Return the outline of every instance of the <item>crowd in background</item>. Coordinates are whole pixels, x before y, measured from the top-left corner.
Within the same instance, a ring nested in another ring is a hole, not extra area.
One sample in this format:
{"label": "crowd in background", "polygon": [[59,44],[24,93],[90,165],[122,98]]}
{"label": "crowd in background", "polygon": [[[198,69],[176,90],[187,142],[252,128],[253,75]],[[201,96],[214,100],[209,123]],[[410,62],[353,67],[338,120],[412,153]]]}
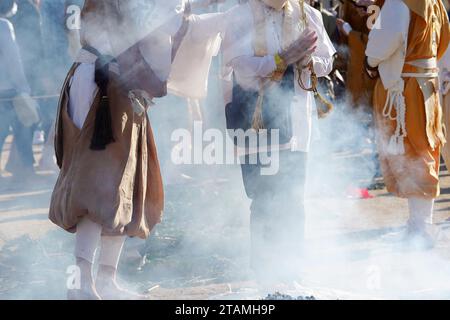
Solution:
{"label": "crowd in background", "polygon": [[[66,18],[66,8],[72,4],[82,5],[82,1],[72,0],[0,0],[0,96],[0,151],[2,151],[8,136],[12,133],[14,137],[3,172],[9,172],[17,180],[34,175],[37,162],[33,153],[33,144],[50,142],[52,134],[52,125],[55,119],[59,92],[65,74],[72,61],[68,50],[69,44],[67,35]],[[15,98],[20,95],[30,96],[36,103],[38,117],[36,121],[28,121],[21,116]],[[53,162],[49,146],[40,163],[43,167]]]}

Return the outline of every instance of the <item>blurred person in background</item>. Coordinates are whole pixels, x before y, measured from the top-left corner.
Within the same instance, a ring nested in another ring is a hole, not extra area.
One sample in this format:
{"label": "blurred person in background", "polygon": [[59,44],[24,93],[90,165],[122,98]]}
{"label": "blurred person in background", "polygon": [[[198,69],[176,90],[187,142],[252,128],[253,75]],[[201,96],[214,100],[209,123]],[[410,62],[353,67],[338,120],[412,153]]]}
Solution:
{"label": "blurred person in background", "polygon": [[44,68],[44,44],[42,32],[42,18],[39,6],[40,1],[34,0],[15,0],[17,7],[17,13],[11,19],[11,21],[14,26],[16,32],[17,42],[21,53],[26,75],[33,95],[39,95],[44,93],[44,84],[42,79],[45,75],[42,71]]}
{"label": "blurred person in background", "polygon": [[[26,77],[31,90],[30,94],[34,96],[44,95],[42,78],[45,76],[43,70],[44,63],[42,35],[41,28],[41,18],[38,5],[40,1],[26,0],[14,0],[17,11],[15,15],[11,16],[10,20],[14,27],[15,31],[17,44],[19,48]],[[9,159],[5,169],[12,173],[16,178],[27,177],[31,174],[34,175],[35,171],[34,167],[35,161],[33,150],[33,138],[35,131],[39,128],[37,123],[29,127],[23,126],[17,130],[22,131],[23,139],[14,141]]]}
{"label": "blurred person in background", "polygon": [[[375,4],[375,0],[340,0],[336,10],[336,29],[332,36],[336,45],[338,53],[335,63],[335,68],[340,76],[336,76],[336,87],[340,89],[337,94],[339,101],[335,120],[335,126],[328,134],[333,135],[337,127],[343,134],[342,143],[337,151],[349,152],[356,155],[360,158],[358,164],[368,167],[367,174],[367,182],[351,181],[347,189],[350,194],[354,192],[366,194],[365,188],[378,186],[376,178],[381,176],[380,168],[376,149],[372,98],[376,80],[372,79],[366,74],[364,66],[365,54],[370,29],[368,23],[373,17],[373,13],[369,13],[368,7]],[[370,157],[360,156],[363,154],[370,154]]]}
{"label": "blurred person in background", "polygon": [[[446,165],[447,170],[450,170],[450,139],[449,135],[450,123],[450,48],[448,48],[445,54],[439,62],[441,95],[443,108],[443,123],[446,129],[447,129],[445,133],[447,142],[442,148],[442,156]],[[443,0],[443,3],[448,13],[450,9],[450,2],[447,0]]]}
{"label": "blurred person in background", "polygon": [[[446,137],[447,143],[442,149],[442,155],[446,165],[448,171],[450,168],[450,143],[448,143],[449,139],[450,119],[450,49],[447,49],[445,54],[439,63],[440,73],[441,91],[441,95],[443,106],[443,123],[447,129],[446,132]],[[447,0],[442,0],[447,12],[450,12],[450,2]]]}
{"label": "blurred person in background", "polygon": [[39,129],[42,134],[42,138],[45,142],[42,153],[42,157],[39,162],[39,169],[44,170],[51,170],[56,168],[53,152],[53,124],[55,120],[60,88],[68,69],[70,68],[72,60],[69,54],[69,45],[67,28],[66,23],[66,0],[40,0],[41,24],[43,47],[43,73],[41,77],[42,85],[42,92],[47,97],[40,100],[40,108],[41,120]]}
{"label": "blurred person in background", "polygon": [[371,113],[373,91],[376,80],[370,79],[364,71],[364,66],[365,52],[368,40],[369,30],[367,22],[370,16],[367,9],[370,5],[375,4],[375,0],[343,0],[340,9],[340,17],[337,21],[341,42],[347,46],[348,50],[348,54],[346,76],[346,82],[349,96],[348,101],[352,108],[357,109],[365,109]]}
{"label": "blurred person in background", "polygon": [[10,154],[10,163],[16,162],[11,171],[15,178],[28,177],[34,173],[34,159],[32,151],[32,140],[33,128],[39,120],[37,113],[37,107],[31,99],[29,95],[31,90],[26,77],[20,51],[16,40],[16,36],[14,27],[10,20],[15,14],[18,8],[17,4],[12,0],[0,0],[0,70],[3,70],[0,74],[0,150],[2,150],[6,137],[10,134],[11,130],[14,136],[14,141],[16,156],[14,160]]}
{"label": "blurred person in background", "polygon": [[42,156],[39,162],[39,169],[43,171],[54,171],[56,166],[53,149],[54,135],[54,125],[60,88],[65,76],[81,47],[79,34],[81,10],[84,4],[84,0],[41,0],[40,5],[42,20],[42,35],[44,44],[45,74],[42,79],[47,98],[41,100],[41,120],[40,127],[45,143],[42,152]]}
{"label": "blurred person in background", "polygon": [[450,139],[449,135],[450,121],[450,49],[447,50],[445,54],[439,63],[440,75],[441,94],[443,109],[443,123],[447,129],[445,133],[447,142],[442,148],[442,156],[446,165],[447,170],[450,170]]}
{"label": "blurred person in background", "polygon": [[320,11],[322,15],[324,26],[331,40],[332,40],[334,43],[337,36],[337,17],[333,7],[326,6],[321,0],[307,0],[306,2],[314,8]]}

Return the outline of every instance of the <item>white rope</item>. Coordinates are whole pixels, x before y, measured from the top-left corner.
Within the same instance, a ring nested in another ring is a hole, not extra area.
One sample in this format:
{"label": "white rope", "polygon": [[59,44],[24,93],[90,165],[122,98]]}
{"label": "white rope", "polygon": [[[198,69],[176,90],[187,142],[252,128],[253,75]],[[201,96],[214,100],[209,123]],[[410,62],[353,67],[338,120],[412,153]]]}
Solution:
{"label": "white rope", "polygon": [[[388,153],[395,155],[400,155],[405,153],[404,140],[407,136],[406,125],[406,104],[405,99],[403,93],[404,81],[402,80],[398,82],[397,86],[388,90],[388,94],[385,105],[383,111],[383,116],[387,118],[392,121],[396,120],[396,129],[394,134],[391,138],[388,147]],[[395,109],[395,116],[391,115]]]}
{"label": "white rope", "polygon": [[431,72],[427,73],[402,73],[402,77],[420,78],[435,78],[439,77],[439,74],[435,72]]}
{"label": "white rope", "polygon": [[[388,147],[388,153],[395,155],[400,155],[405,153],[404,140],[407,136],[406,125],[406,105],[405,98],[403,94],[405,84],[402,78],[396,85],[388,90],[388,94],[385,105],[383,109],[383,116],[392,121],[396,121],[396,129],[394,134],[391,138]],[[439,73],[433,72],[424,72],[422,73],[402,73],[402,77],[417,78],[437,78]],[[396,114],[393,116],[394,109]]]}

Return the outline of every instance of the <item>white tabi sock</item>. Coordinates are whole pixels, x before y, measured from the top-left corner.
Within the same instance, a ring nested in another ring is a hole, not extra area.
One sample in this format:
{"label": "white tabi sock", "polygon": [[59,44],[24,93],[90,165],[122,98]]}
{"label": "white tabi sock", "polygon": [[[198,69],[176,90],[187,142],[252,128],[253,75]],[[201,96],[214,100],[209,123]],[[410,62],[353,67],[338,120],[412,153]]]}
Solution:
{"label": "white tabi sock", "polygon": [[112,267],[117,270],[119,261],[122,251],[124,243],[126,239],[126,236],[101,236],[101,247],[99,259],[99,263],[100,265]]}
{"label": "white tabi sock", "polygon": [[89,218],[84,218],[78,223],[77,228],[76,237],[75,252],[75,256],[85,260],[92,264],[94,263],[95,259],[95,255],[101,236],[102,230],[102,226],[98,224],[93,222]]}
{"label": "white tabi sock", "polygon": [[409,198],[408,201],[409,206],[410,216],[408,223],[408,227],[413,230],[418,231],[423,231],[427,224],[433,224],[434,199]]}

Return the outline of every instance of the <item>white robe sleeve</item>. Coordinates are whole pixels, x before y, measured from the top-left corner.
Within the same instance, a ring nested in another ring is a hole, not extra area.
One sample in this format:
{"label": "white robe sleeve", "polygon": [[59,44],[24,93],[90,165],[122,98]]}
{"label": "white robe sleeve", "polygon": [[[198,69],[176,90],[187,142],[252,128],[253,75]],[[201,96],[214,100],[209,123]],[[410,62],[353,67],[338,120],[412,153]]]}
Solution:
{"label": "white robe sleeve", "polygon": [[276,69],[276,65],[274,56],[268,55],[263,57],[251,56],[240,56],[233,59],[229,64],[232,68],[240,74],[240,76],[247,78],[265,78],[270,76]]}
{"label": "white robe sleeve", "polygon": [[173,63],[168,83],[168,89],[170,93],[183,97],[193,99],[201,99],[207,96],[208,77],[213,56],[217,55],[220,49],[221,39],[220,35],[225,31],[227,18],[229,11],[222,13],[200,15],[195,15],[190,18],[190,24],[187,32],[181,44]]}
{"label": "white robe sleeve", "polygon": [[194,15],[190,17],[190,40],[195,42],[199,42],[203,41],[208,38],[214,37],[218,34],[224,32],[226,26],[227,20],[228,12],[221,13],[214,13],[198,15]]}
{"label": "white robe sleeve", "polygon": [[368,59],[368,63],[373,67],[379,66],[380,76],[386,89],[390,88],[400,80],[405,58],[408,38],[410,19],[410,9],[400,0],[387,0],[381,11],[375,26],[370,32],[366,52]]}
{"label": "white robe sleeve", "polygon": [[309,6],[305,6],[309,19],[309,27],[314,30],[315,30],[318,36],[318,45],[315,53],[313,54],[312,59],[314,67],[314,70],[318,77],[323,77],[328,75],[333,69],[334,55],[337,53],[325,29],[321,13],[315,9]]}
{"label": "white robe sleeve", "polygon": [[387,0],[380,13],[377,24],[379,26],[372,29],[369,35],[369,40],[367,45],[366,54],[368,56],[370,65],[374,67],[378,66],[381,62],[386,60],[391,57],[400,46],[407,42],[408,31],[410,20],[409,8],[401,1],[397,0]]}

